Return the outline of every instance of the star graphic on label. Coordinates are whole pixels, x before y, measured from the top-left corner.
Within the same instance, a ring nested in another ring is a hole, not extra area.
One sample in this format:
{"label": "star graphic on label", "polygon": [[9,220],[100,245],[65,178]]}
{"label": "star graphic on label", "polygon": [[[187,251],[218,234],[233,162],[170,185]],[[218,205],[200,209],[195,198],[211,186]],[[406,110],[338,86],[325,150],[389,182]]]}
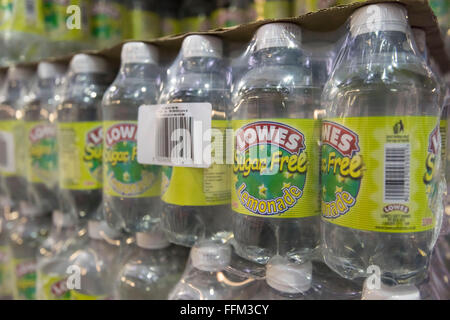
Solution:
{"label": "star graphic on label", "polygon": [[283,186],[282,189],[289,188],[291,185],[291,183],[287,183],[283,182]]}
{"label": "star graphic on label", "polygon": [[342,192],[343,191],[343,187],[336,186],[336,190],[335,193]]}
{"label": "star graphic on label", "polygon": [[123,177],[124,181],[128,182],[130,179],[130,174],[128,172],[124,172],[123,175]]}
{"label": "star graphic on label", "polygon": [[282,174],[284,174],[284,176],[288,179],[292,177],[294,175],[288,171],[286,171]]}
{"label": "star graphic on label", "polygon": [[262,196],[266,197],[267,193],[267,189],[263,183],[262,185],[261,185],[258,187],[259,191],[259,195]]}

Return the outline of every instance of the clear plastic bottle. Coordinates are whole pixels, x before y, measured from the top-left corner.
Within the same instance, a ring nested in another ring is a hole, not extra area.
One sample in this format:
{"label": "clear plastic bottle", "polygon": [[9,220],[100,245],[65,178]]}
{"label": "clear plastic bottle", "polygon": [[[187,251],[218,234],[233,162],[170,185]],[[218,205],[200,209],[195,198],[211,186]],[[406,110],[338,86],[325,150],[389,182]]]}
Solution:
{"label": "clear plastic bottle", "polygon": [[12,67],[8,69],[8,78],[3,99],[0,103],[0,130],[2,133],[2,145],[8,149],[2,153],[7,156],[1,170],[1,179],[2,189],[8,199],[12,202],[11,205],[17,209],[20,202],[27,201],[26,164],[25,160],[26,146],[22,141],[25,141],[23,115],[22,108],[25,102],[25,97],[28,96],[32,86],[34,73],[33,69],[28,67]]}
{"label": "clear plastic bottle", "polygon": [[169,292],[179,280],[185,267],[188,256],[188,249],[180,246],[172,245],[168,242],[162,232],[158,230],[144,233],[140,232],[136,234],[136,244],[129,249],[131,252],[126,260],[120,268],[118,275],[116,277],[116,298],[120,300],[166,300]]}
{"label": "clear plastic bottle", "polygon": [[438,164],[438,146],[431,143],[439,121],[438,87],[425,62],[418,52],[408,24],[405,7],[397,4],[375,4],[357,9],[350,18],[350,33],[340,53],[335,69],[325,87],[322,101],[327,113],[322,125],[321,179],[322,187],[322,232],[324,261],[341,276],[352,279],[369,275],[368,268],[373,265],[380,268],[382,278],[401,284],[421,282],[425,276],[431,251],[435,241],[442,211],[440,202],[441,188],[430,166]]}
{"label": "clear plastic bottle", "polygon": [[54,211],[52,217],[52,225],[49,236],[42,243],[37,254],[37,267],[36,298],[39,300],[65,300],[70,298],[70,293],[67,287],[67,282],[68,275],[67,273],[69,257],[67,254],[75,244],[83,239],[83,235],[86,233],[86,229],[77,225],[75,219],[71,215],[63,213],[59,211]]}
{"label": "clear plastic bottle", "polygon": [[114,279],[118,272],[120,254],[119,253],[123,238],[120,233],[108,227],[106,221],[88,220],[88,234],[89,238],[86,244],[81,242],[79,248],[71,252],[67,264],[69,266],[78,267],[81,272],[80,287],[71,289],[70,298],[73,300],[108,300],[113,299],[114,293]]}
{"label": "clear plastic bottle", "polygon": [[11,248],[13,260],[13,266],[15,274],[15,284],[14,299],[19,300],[32,300],[36,299],[37,263],[37,259],[38,251],[43,242],[49,235],[51,227],[51,218],[48,214],[44,214],[33,211],[21,210],[21,217],[10,233]]}
{"label": "clear plastic bottle", "polygon": [[[313,257],[319,245],[319,229],[320,223],[318,193],[318,179],[319,167],[314,165],[318,160],[319,123],[314,118],[316,106],[312,92],[312,73],[301,47],[301,27],[290,23],[272,23],[261,26],[257,31],[254,40],[250,69],[241,79],[237,88],[238,98],[231,116],[235,139],[232,193],[234,244],[237,253],[244,258],[264,265],[273,256],[280,255],[302,262]],[[278,164],[276,157],[289,159],[290,166]],[[281,132],[285,139],[280,139],[277,132]]]}
{"label": "clear plastic bottle", "polygon": [[287,259],[280,256],[275,256],[266,264],[266,278],[258,292],[252,299],[255,300],[313,300],[318,298],[318,295],[312,287],[312,262],[307,262],[300,264],[289,262]]}
{"label": "clear plastic bottle", "polygon": [[[116,229],[123,229],[131,233],[149,230],[159,221],[161,206],[160,194],[161,180],[160,166],[142,165],[137,162],[136,144],[138,109],[141,105],[149,105],[156,104],[159,95],[160,83],[160,70],[158,66],[158,51],[156,47],[139,42],[129,42],[122,47],[122,65],[118,75],[113,83],[104,94],[102,105],[103,115],[103,129],[106,139],[104,143],[103,167],[104,177],[103,200],[105,217],[109,224]],[[127,153],[126,159],[119,160],[116,155]]]}
{"label": "clear plastic bottle", "polygon": [[28,191],[28,201],[39,210],[43,212],[50,212],[58,208],[58,192],[57,188],[58,182],[57,144],[56,123],[56,102],[58,99],[59,87],[62,83],[62,79],[65,73],[65,66],[57,63],[41,62],[38,67],[37,74],[37,82],[28,98],[27,102],[22,109],[25,124],[26,146],[26,172]]}
{"label": "clear plastic bottle", "polygon": [[58,142],[58,155],[59,167],[58,171],[60,195],[60,210],[65,213],[70,213],[80,219],[85,219],[96,213],[101,204],[102,196],[102,114],[101,102],[104,93],[112,81],[111,69],[104,58],[85,54],[78,54],[72,58],[67,85],[63,99],[57,110]]}
{"label": "clear plastic bottle", "polygon": [[[230,199],[229,180],[229,165],[213,163],[209,168],[162,167],[162,196],[163,206],[161,218],[162,227],[166,232],[170,242],[186,246],[191,246],[200,238],[226,238],[230,237],[229,216],[229,203]],[[167,87],[161,97],[161,102],[166,104],[181,103],[188,105],[192,103],[210,103],[212,107],[212,127],[224,132],[227,126],[227,114],[230,104],[230,92],[227,73],[222,56],[222,43],[220,39],[212,36],[191,35],[184,39],[179,57],[168,71]]]}
{"label": "clear plastic bottle", "polygon": [[231,262],[232,249],[229,245],[211,241],[200,241],[191,249],[190,258],[185,271],[180,281],[173,289],[169,295],[169,300],[215,300],[246,299],[255,294],[254,290],[258,284],[256,280],[231,273],[227,269]]}
{"label": "clear plastic bottle", "polygon": [[48,43],[45,31],[44,12],[44,0],[8,0],[3,2],[7,9],[4,12],[6,18],[5,25],[2,26],[3,32],[2,32],[4,44],[7,49],[6,59],[5,63],[12,63],[20,61],[34,61],[43,58],[49,53],[48,48]]}

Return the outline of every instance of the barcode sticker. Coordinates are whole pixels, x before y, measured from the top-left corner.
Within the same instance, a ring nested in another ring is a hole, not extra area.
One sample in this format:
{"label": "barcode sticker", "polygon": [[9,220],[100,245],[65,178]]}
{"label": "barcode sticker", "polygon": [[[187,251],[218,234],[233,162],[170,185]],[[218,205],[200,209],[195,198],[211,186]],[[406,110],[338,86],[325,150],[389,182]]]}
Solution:
{"label": "barcode sticker", "polygon": [[157,105],[144,105],[139,108],[138,121],[137,146],[137,159],[140,164],[150,164],[189,167],[208,168],[211,164],[211,153],[207,147],[211,144],[211,117],[212,107],[210,103],[173,103],[175,104]]}
{"label": "barcode sticker", "polygon": [[400,202],[409,202],[410,194],[410,143],[393,143],[385,145],[384,180],[384,201],[389,202],[393,201]]}
{"label": "barcode sticker", "polygon": [[15,173],[14,141],[14,137],[12,133],[5,131],[0,131],[0,171],[8,173]]}

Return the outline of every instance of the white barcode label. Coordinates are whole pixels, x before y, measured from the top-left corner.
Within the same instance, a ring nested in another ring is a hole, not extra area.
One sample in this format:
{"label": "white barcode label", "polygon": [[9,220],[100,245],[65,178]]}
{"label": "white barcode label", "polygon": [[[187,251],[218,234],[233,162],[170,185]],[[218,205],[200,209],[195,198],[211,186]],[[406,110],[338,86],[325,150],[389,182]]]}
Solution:
{"label": "white barcode label", "polygon": [[394,143],[385,145],[384,172],[384,202],[390,202],[394,201],[399,202],[409,202],[410,194],[410,143]]}
{"label": "white barcode label", "polygon": [[14,137],[12,133],[4,131],[0,131],[0,171],[8,173],[15,173],[15,165],[14,144]]}
{"label": "white barcode label", "polygon": [[175,104],[157,105],[144,105],[139,108],[138,121],[137,148],[137,159],[139,163],[144,164],[166,165],[173,166],[206,168],[211,165],[211,153],[208,148],[211,143],[211,117],[212,107],[210,103],[173,103]]}

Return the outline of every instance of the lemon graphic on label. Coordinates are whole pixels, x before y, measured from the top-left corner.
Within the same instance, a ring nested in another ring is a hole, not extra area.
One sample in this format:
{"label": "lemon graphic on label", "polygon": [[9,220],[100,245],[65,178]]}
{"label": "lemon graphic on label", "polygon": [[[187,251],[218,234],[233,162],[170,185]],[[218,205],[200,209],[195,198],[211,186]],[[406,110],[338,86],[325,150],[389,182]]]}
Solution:
{"label": "lemon graphic on label", "polygon": [[263,183],[262,185],[261,185],[258,187],[259,191],[259,195],[263,197],[267,197],[267,189]]}
{"label": "lemon graphic on label", "polygon": [[123,179],[125,182],[129,182],[130,180],[130,175],[127,171],[123,173]]}

